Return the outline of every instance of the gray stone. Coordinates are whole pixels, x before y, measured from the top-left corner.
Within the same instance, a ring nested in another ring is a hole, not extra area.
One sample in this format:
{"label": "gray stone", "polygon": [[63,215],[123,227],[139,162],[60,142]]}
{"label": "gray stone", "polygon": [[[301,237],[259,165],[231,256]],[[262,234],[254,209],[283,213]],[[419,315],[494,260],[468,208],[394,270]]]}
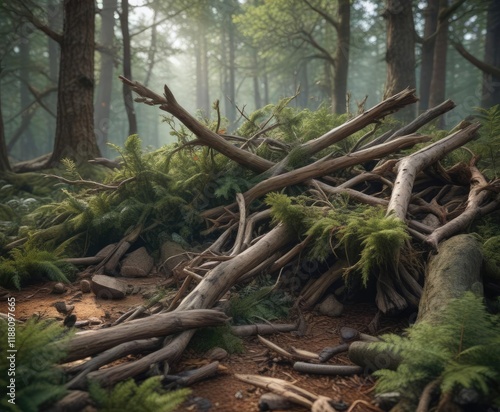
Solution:
{"label": "gray stone", "polygon": [[184,261],[188,260],[185,249],[179,244],[171,241],[166,241],[168,242],[163,243],[160,250],[161,252],[161,263],[167,275],[171,275],[173,273],[173,269],[180,263]]}
{"label": "gray stone", "polygon": [[147,277],[153,267],[154,263],[153,259],[148,253],[145,247],[141,247],[131,253],[123,260],[120,272],[122,276],[129,277]]}
{"label": "gray stone", "polygon": [[322,303],[317,306],[317,309],[321,314],[333,317],[341,316],[344,308],[343,304],[338,301],[332,293],[324,299]]}
{"label": "gray stone", "polygon": [[57,294],[63,294],[66,290],[66,288],[64,284],[59,282],[53,286],[52,293]]}
{"label": "gray stone", "polygon": [[119,280],[109,276],[103,275],[94,275],[92,279],[91,289],[94,294],[99,298],[104,299],[121,299],[125,297],[127,289],[127,284]]}
{"label": "gray stone", "polygon": [[80,288],[83,293],[90,293],[91,291],[91,282],[88,280],[85,279],[80,282]]}

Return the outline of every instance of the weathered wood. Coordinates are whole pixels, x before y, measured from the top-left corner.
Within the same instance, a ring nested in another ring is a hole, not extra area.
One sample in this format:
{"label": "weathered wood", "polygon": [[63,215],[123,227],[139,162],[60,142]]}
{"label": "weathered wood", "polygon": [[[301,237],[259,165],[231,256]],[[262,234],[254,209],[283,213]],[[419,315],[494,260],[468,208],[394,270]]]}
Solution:
{"label": "weathered wood", "polygon": [[65,362],[76,360],[98,353],[117,345],[134,340],[168,335],[174,333],[198,327],[217,326],[224,324],[228,319],[226,315],[221,312],[209,309],[198,309],[200,310],[180,311],[153,315],[148,318],[147,322],[141,319],[134,320],[111,328],[89,331],[79,332],[67,343]]}
{"label": "weathered wood", "polygon": [[481,245],[473,235],[463,234],[453,237],[439,244],[438,253],[430,258],[426,273],[423,294],[420,301],[417,322],[427,321],[434,322],[439,316],[439,312],[446,307],[451,299],[460,297],[467,291],[472,290],[478,293],[482,293],[481,265],[482,261]]}
{"label": "weathered wood", "polygon": [[387,209],[387,214],[394,213],[400,220],[405,220],[408,207],[410,203],[414,182],[418,173],[439,160],[452,151],[468,142],[476,137],[476,133],[480,127],[480,123],[475,123],[444,138],[402,159],[398,164],[398,173]]}
{"label": "weathered wood", "polygon": [[470,190],[465,211],[457,217],[446,224],[436,229],[427,237],[426,242],[428,243],[436,249],[438,247],[438,243],[443,239],[449,237],[462,231],[469,226],[480,212],[481,207],[491,194],[488,190],[482,190],[487,186],[487,182],[483,175],[474,165],[470,167],[471,173]]}

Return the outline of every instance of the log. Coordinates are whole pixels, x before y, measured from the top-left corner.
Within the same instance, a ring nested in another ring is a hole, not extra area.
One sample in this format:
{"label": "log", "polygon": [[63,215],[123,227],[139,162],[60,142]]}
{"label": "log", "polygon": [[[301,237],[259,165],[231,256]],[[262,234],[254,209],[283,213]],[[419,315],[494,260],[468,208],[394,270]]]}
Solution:
{"label": "log", "polygon": [[156,314],[149,317],[147,323],[142,319],[135,320],[110,328],[98,330],[79,332],[69,341],[66,347],[66,356],[63,362],[69,362],[99,353],[105,350],[125,342],[140,339],[144,339],[172,334],[178,332],[198,327],[219,326],[225,323],[228,319],[226,315],[221,312],[209,309],[199,309],[201,310],[181,311],[169,313]]}
{"label": "log", "polygon": [[417,322],[434,322],[439,316],[439,312],[446,307],[450,300],[461,297],[467,290],[482,294],[482,287],[481,270],[482,258],[481,245],[473,235],[463,234],[452,237],[439,245],[437,254],[431,257],[427,268],[423,293],[419,306]]}

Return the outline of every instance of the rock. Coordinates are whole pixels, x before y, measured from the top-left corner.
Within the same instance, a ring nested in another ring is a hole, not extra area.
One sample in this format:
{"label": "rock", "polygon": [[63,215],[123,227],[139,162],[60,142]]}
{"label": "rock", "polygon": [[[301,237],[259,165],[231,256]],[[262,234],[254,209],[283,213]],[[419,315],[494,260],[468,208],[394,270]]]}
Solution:
{"label": "rock", "polygon": [[66,290],[66,288],[64,284],[60,282],[58,282],[53,286],[52,293],[57,294],[63,294]]}
{"label": "rock", "polygon": [[89,320],[83,320],[79,321],[76,321],[74,326],[77,328],[81,328],[89,325],[90,324]]}
{"label": "rock", "polygon": [[72,314],[71,314],[67,316],[66,316],[63,322],[63,325],[66,327],[70,328],[76,325],[77,319],[76,315]]}
{"label": "rock", "polygon": [[68,305],[63,301],[57,301],[59,302],[55,302],[53,305],[59,313],[63,314],[64,315],[69,315],[74,309],[74,305]]}
{"label": "rock", "polygon": [[293,404],[286,397],[270,392],[265,393],[260,397],[258,405],[260,411],[279,410],[287,410],[293,407]]}
{"label": "rock", "polygon": [[154,263],[153,259],[148,253],[145,247],[141,247],[131,253],[123,260],[120,272],[122,276],[129,277],[146,277],[150,272],[153,267]]}
{"label": "rock", "polygon": [[344,308],[343,304],[338,301],[332,293],[324,299],[322,303],[317,306],[317,309],[321,314],[333,317],[339,317],[343,312],[343,308]]}
{"label": "rock", "polygon": [[243,391],[240,390],[236,392],[234,396],[235,396],[236,399],[240,400],[244,398]]}
{"label": "rock", "polygon": [[160,250],[161,255],[161,262],[165,270],[167,275],[171,275],[174,268],[180,263],[188,259],[185,249],[178,243],[172,241],[168,241],[163,243]]}
{"label": "rock", "polygon": [[80,288],[83,293],[90,293],[91,291],[91,282],[88,280],[82,280],[80,283]]}
{"label": "rock", "polygon": [[105,275],[94,275],[92,279],[91,290],[98,298],[103,299],[121,299],[125,297],[127,289],[127,284],[119,280],[109,276]]}

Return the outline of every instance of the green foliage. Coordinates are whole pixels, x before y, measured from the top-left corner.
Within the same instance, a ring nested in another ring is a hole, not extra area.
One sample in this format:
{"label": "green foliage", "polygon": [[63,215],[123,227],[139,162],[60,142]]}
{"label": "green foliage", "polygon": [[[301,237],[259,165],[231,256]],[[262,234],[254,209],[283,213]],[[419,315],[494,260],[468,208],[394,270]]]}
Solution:
{"label": "green foliage", "polygon": [[61,260],[53,253],[28,246],[23,249],[16,248],[9,252],[9,258],[0,258],[0,285],[8,288],[15,287],[19,289],[24,285],[32,281],[42,279],[68,283],[70,278],[74,275],[75,269],[73,265]]}
{"label": "green foliage", "polygon": [[383,342],[372,343],[372,347],[378,350],[393,352],[403,359],[396,371],[382,369],[374,373],[378,379],[376,388],[378,392],[398,391],[416,404],[423,389],[431,381],[438,380],[442,394],[454,392],[462,388],[472,388],[479,392],[487,402],[500,406],[500,352],[498,348],[500,344],[500,318],[488,313],[483,304],[482,298],[476,296],[471,292],[467,292],[462,298],[453,300],[449,304],[442,312],[435,323],[419,322],[407,330],[405,336],[389,335],[382,336]]}
{"label": "green foliage", "polygon": [[[36,412],[41,410],[42,404],[46,406],[56,401],[64,395],[66,391],[63,385],[63,372],[55,366],[65,355],[65,343],[70,336],[64,328],[58,324],[53,322],[31,318],[24,324],[16,323],[15,332],[15,375],[9,375],[10,363],[7,358],[11,353],[6,351],[12,347],[9,347],[7,338],[9,329],[8,323],[4,320],[0,320],[0,347],[2,355],[0,359],[0,384],[3,389],[0,402],[0,409],[4,411],[21,412]],[[10,378],[15,378],[16,405],[7,402],[9,398],[5,388],[11,383]]]}
{"label": "green foliage", "polygon": [[188,345],[197,352],[203,353],[215,347],[220,347],[224,349],[229,353],[244,353],[244,347],[242,339],[232,334],[230,325],[226,325],[218,327],[211,327],[198,329]]}
{"label": "green foliage", "polygon": [[359,260],[352,266],[351,270],[360,270],[362,277],[362,281],[366,287],[370,273],[375,269],[389,271],[397,261],[401,249],[405,243],[410,237],[406,230],[406,224],[401,220],[394,216],[385,216],[385,211],[381,208],[371,208],[359,214],[352,214],[347,223],[339,232],[341,237],[340,241],[344,246],[359,243],[361,250]]}
{"label": "green foliage", "polygon": [[480,138],[471,144],[470,146],[473,152],[481,156],[483,168],[487,169],[486,173],[492,176],[490,177],[495,177],[498,175],[500,166],[497,159],[497,154],[500,147],[500,105],[496,105],[489,108],[490,109],[476,108],[477,115],[483,127],[480,130]]}
{"label": "green foliage", "polygon": [[286,317],[289,309],[292,304],[291,299],[282,292],[274,290],[276,285],[272,284],[270,279],[264,279],[264,282],[260,281],[255,281],[250,284],[231,297],[228,314],[233,320],[234,324],[243,324],[252,323],[259,320],[275,321],[275,320]]}
{"label": "green foliage", "polygon": [[385,212],[382,208],[370,207],[360,207],[352,208],[340,198],[324,206],[315,205],[312,200],[305,197],[289,197],[283,194],[271,193],[266,197],[266,202],[271,208],[271,213],[275,221],[279,221],[291,226],[300,234],[312,236],[312,243],[309,249],[309,257],[323,262],[335,250],[338,254],[343,252],[352,265],[348,272],[356,271],[360,273],[365,287],[369,279],[369,275],[375,271],[390,271],[398,260],[401,249],[410,238],[406,230],[406,224],[393,216],[385,216]]}
{"label": "green foliage", "polygon": [[101,387],[95,382],[91,382],[89,386],[89,391],[92,398],[98,405],[100,412],[117,412],[121,411],[134,412],[169,412],[174,411],[176,407],[182,403],[191,392],[189,389],[183,389],[167,392],[161,389],[161,376],[155,376],[147,379],[139,385],[132,379],[119,383],[111,390],[109,391]]}

